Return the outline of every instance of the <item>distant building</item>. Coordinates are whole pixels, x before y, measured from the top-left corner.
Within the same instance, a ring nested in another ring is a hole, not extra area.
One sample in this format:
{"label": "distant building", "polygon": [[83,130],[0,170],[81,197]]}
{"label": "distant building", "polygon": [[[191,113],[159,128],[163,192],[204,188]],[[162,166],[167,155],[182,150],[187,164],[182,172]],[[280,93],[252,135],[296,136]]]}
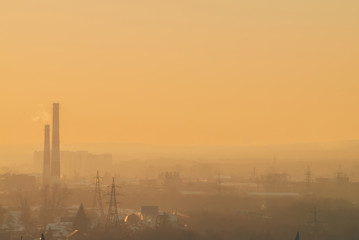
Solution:
{"label": "distant building", "polygon": [[129,225],[134,225],[139,224],[140,220],[141,220],[140,216],[137,216],[139,215],[132,213],[134,214],[131,214],[125,217],[125,218],[124,222]]}
{"label": "distant building", "polygon": [[0,188],[5,189],[9,191],[31,191],[35,190],[37,186],[36,182],[36,178],[37,177],[23,174],[3,174],[5,175],[0,175]]}
{"label": "distant building", "polygon": [[[87,151],[61,151],[61,173],[64,175],[78,175],[95,174],[97,170],[104,172],[112,170],[112,154],[92,154]],[[44,155],[43,151],[35,151],[33,157],[36,168],[41,167],[43,160]]]}
{"label": "distant building", "polygon": [[159,212],[159,207],[157,206],[142,206],[141,209],[141,214],[143,217],[148,216],[158,216]]}
{"label": "distant building", "polygon": [[156,226],[165,225],[170,224],[168,225],[177,226],[178,224],[178,217],[177,212],[160,212],[158,206],[142,206],[141,209],[141,218],[143,226],[155,228]]}
{"label": "distant building", "polygon": [[144,224],[150,227],[155,227],[157,223],[157,218],[159,214],[159,207],[157,206],[142,206],[141,209],[141,213],[142,219]]}
{"label": "distant building", "polygon": [[181,180],[180,173],[175,171],[176,172],[163,172],[159,174],[159,179],[162,184],[167,185],[172,185],[176,184],[181,183]]}
{"label": "distant building", "polygon": [[349,181],[349,177],[344,173],[343,172],[341,168],[341,167],[340,165],[337,173],[337,178],[336,176],[337,183],[341,184],[344,183],[348,183]]}
{"label": "distant building", "polygon": [[174,225],[178,224],[178,218],[177,214],[165,212],[163,212],[158,215],[156,220],[156,224],[160,226],[161,225],[169,225],[176,226]]}
{"label": "distant building", "polygon": [[261,177],[261,181],[266,191],[275,192],[281,192],[285,191],[285,192],[289,190],[288,179],[288,174],[284,173],[270,173]]}
{"label": "distant building", "polygon": [[262,177],[262,181],[269,184],[282,184],[287,182],[288,180],[288,174],[284,173],[270,173]]}

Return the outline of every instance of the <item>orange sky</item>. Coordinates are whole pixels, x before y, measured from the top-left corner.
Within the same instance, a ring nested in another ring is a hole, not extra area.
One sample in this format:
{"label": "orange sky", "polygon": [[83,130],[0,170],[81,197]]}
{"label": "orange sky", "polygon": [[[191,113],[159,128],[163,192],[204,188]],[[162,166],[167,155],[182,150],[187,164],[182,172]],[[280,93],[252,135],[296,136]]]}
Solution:
{"label": "orange sky", "polygon": [[159,0],[144,1],[134,0],[109,0],[17,1],[0,1],[0,144],[27,143],[43,143],[43,125],[46,120],[46,112],[51,113],[51,102],[58,101],[61,105],[61,143],[116,142],[130,142],[152,144],[216,145],[243,145],[324,141],[359,138],[359,1],[315,0],[257,0],[253,1],[229,0],[183,0],[179,1]]}

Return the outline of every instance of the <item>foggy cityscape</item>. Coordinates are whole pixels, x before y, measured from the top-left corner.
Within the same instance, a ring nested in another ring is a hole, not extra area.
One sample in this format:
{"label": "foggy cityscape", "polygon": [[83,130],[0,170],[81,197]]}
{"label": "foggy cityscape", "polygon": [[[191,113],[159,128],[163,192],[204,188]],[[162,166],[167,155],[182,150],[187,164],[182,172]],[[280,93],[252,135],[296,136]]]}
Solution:
{"label": "foggy cityscape", "polygon": [[264,1],[221,0],[146,1],[128,0],[108,1],[48,1],[2,0],[0,6],[0,240],[275,240],[359,240],[359,234],[359,58],[359,1]]}
{"label": "foggy cityscape", "polygon": [[[359,216],[359,208],[356,204],[359,200],[359,166],[354,156],[346,154],[351,151],[355,156],[359,142],[331,142],[319,144],[277,145],[262,147],[203,149],[169,149],[161,151],[153,147],[149,147],[153,152],[147,154],[146,146],[137,146],[125,147],[131,152],[117,152],[115,157],[110,152],[91,153],[87,150],[64,150],[61,144],[60,103],[52,103],[52,125],[46,124],[40,130],[43,134],[43,149],[36,149],[23,166],[10,164],[3,167],[0,180],[1,194],[1,239],[37,239],[42,234],[43,239],[163,239],[167,238],[184,239],[293,239],[293,235],[300,239],[337,239],[339,234],[350,239],[356,232],[356,220]],[[301,155],[311,154],[313,158],[305,161]],[[132,152],[137,148],[142,153],[137,155]],[[298,157],[289,157],[290,152],[295,152]],[[345,158],[336,158],[336,154]]]}

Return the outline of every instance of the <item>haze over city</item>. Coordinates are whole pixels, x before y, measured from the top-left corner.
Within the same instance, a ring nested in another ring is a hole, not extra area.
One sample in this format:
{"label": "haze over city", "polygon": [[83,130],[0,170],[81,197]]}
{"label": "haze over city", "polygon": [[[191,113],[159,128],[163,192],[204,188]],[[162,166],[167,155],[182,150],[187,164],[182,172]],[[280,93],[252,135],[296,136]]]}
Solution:
{"label": "haze over city", "polygon": [[340,1],[229,0],[167,1],[162,0],[144,1],[132,0],[78,1],[16,1],[2,0],[0,7],[0,239],[85,240],[113,239],[144,240],[160,239],[196,240],[213,239],[284,240],[359,239],[359,114],[357,110],[359,101],[359,2],[354,0]]}

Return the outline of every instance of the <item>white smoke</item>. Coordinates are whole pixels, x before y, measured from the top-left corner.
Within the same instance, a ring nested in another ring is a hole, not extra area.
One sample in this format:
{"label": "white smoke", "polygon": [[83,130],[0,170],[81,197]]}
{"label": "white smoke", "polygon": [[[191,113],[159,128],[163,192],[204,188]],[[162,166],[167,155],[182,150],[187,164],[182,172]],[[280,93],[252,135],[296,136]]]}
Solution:
{"label": "white smoke", "polygon": [[44,122],[48,122],[50,119],[50,114],[47,110],[46,112],[45,109],[43,106],[41,107],[42,109],[34,113],[31,118],[32,118],[32,121],[37,122],[41,121]]}

